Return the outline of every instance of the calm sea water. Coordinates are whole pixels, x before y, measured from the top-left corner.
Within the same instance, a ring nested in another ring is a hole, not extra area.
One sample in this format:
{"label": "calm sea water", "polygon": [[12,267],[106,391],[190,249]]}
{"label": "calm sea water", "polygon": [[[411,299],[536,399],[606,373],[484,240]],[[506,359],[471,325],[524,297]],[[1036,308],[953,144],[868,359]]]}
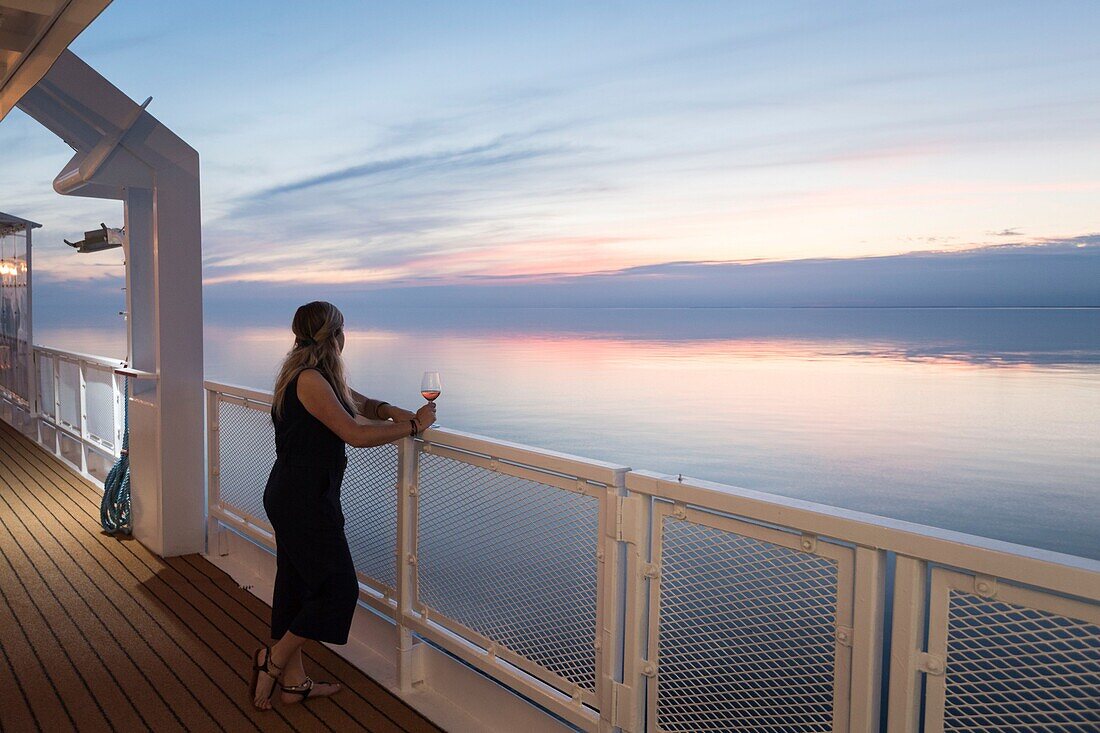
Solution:
{"label": "calm sea water", "polygon": [[[348,311],[346,358],[357,390],[412,409],[419,404],[419,375],[430,368],[443,374],[440,425],[661,472],[691,476],[1100,559],[1100,310],[503,309],[411,310],[398,313]],[[289,312],[241,324],[208,313],[206,352],[207,378],[269,389],[279,360],[289,346]],[[35,326],[37,343],[114,356],[123,354],[125,340],[118,329]]]}

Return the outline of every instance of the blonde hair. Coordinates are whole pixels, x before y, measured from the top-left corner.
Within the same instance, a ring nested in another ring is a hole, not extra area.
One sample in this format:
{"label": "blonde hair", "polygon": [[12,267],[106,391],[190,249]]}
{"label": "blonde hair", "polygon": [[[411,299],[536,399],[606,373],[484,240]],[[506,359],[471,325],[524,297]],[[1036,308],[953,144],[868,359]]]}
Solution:
{"label": "blonde hair", "polygon": [[291,326],[295,339],[293,347],[286,355],[275,382],[273,402],[276,416],[281,416],[286,390],[295,377],[304,369],[316,368],[324,375],[338,397],[351,412],[355,412],[355,403],[346,381],[345,370],[338,338],[343,331],[344,319],[340,310],[330,303],[323,301],[314,301],[301,306],[296,310]]}

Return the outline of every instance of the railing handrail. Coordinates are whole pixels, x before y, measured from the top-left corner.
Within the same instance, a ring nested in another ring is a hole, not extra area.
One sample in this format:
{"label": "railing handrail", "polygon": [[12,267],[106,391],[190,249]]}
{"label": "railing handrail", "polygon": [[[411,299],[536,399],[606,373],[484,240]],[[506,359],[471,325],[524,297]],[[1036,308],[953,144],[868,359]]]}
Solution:
{"label": "railing handrail", "polygon": [[[473,433],[440,427],[431,427],[423,435],[431,442],[438,442],[468,450],[507,459],[512,454],[521,461],[526,457],[535,457],[558,463],[580,463],[581,469],[565,471],[571,475],[578,475],[586,469],[590,471],[594,469],[616,476],[624,474],[631,468],[624,465],[504,440]],[[606,484],[613,483],[613,478],[601,481]]]}
{"label": "railing handrail", "polygon": [[39,345],[34,345],[32,350],[39,352],[69,360],[76,360],[110,369],[114,369],[121,366],[125,366],[125,360],[106,357]]}
{"label": "railing handrail", "polygon": [[[1100,561],[1023,545],[739,487],[686,477],[681,481],[664,474],[627,467],[446,428],[431,428],[423,434],[426,441],[537,465],[539,457],[569,464],[571,475],[585,475],[584,466],[604,472],[623,474],[629,491],[767,522],[865,547],[887,551],[1094,600],[1100,601]],[[270,404],[271,392],[208,380],[205,387],[213,392]]]}
{"label": "railing handrail", "polygon": [[[1100,561],[1044,549],[921,524],[713,482],[685,477],[682,482],[670,475],[635,469],[626,475],[627,490],[668,500],[779,524],[794,529],[850,542],[854,544],[951,566],[1100,601]],[[1051,575],[1052,568],[1057,568],[1059,574]]]}
{"label": "railing handrail", "polygon": [[[432,427],[420,435],[428,442],[436,443],[505,460],[537,465],[541,462],[544,468],[573,476],[582,477],[610,485],[630,470],[628,466],[498,439],[448,428]],[[236,397],[263,404],[270,404],[273,394],[262,390],[209,380],[203,382],[207,390],[232,397]]]}

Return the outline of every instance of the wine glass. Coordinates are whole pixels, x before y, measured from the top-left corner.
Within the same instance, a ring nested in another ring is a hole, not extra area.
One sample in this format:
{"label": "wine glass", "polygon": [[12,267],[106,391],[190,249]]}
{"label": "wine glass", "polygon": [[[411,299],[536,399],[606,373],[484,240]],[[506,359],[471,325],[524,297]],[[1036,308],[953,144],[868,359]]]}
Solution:
{"label": "wine glass", "polygon": [[439,372],[433,371],[426,371],[423,375],[421,387],[421,394],[427,401],[432,402],[440,396],[441,392],[441,384]]}

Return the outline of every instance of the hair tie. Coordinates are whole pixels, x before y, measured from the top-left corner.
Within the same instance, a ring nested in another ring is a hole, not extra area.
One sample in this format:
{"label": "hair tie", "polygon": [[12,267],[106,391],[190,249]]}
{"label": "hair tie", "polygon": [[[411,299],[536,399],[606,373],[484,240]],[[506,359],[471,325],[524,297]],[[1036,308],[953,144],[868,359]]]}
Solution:
{"label": "hair tie", "polygon": [[310,338],[302,338],[298,341],[304,346],[311,346],[316,344],[317,342]]}

